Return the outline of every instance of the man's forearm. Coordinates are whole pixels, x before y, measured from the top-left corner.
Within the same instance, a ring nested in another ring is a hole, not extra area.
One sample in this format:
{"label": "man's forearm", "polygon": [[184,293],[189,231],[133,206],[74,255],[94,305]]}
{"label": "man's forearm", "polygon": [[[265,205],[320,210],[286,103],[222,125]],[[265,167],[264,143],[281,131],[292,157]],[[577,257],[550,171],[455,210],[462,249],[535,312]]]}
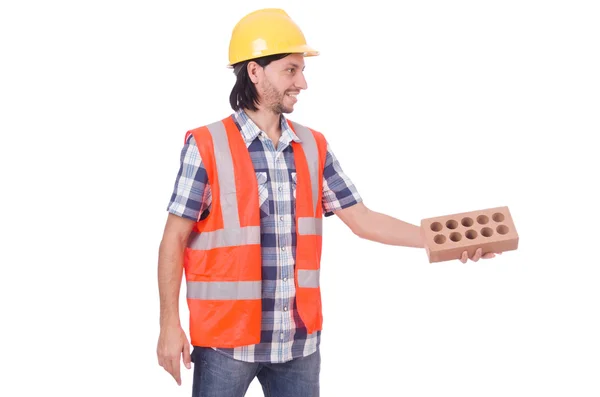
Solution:
{"label": "man's forearm", "polygon": [[370,210],[363,218],[361,228],[356,232],[360,237],[385,244],[391,245],[422,248],[424,247],[424,243],[420,227],[403,221],[387,215]]}
{"label": "man's forearm", "polygon": [[158,270],[158,279],[160,302],[160,326],[180,325],[179,308],[179,298],[183,268],[183,252],[184,248],[181,242],[162,240],[159,251]]}

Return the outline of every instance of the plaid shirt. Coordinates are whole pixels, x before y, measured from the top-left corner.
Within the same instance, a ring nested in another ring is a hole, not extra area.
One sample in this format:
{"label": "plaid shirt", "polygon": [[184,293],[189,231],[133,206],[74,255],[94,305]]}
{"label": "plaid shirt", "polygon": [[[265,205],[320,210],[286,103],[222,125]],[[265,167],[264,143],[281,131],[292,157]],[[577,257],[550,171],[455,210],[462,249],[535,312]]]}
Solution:
{"label": "plaid shirt", "polygon": [[[291,141],[301,142],[282,116],[281,123],[282,135],[276,149],[272,142],[242,110],[232,114],[249,150],[257,178],[261,219],[262,289],[262,319],[261,340],[259,344],[234,348],[216,349],[235,359],[250,362],[266,362],[277,363],[289,361],[294,358],[306,356],[316,351],[320,343],[320,332],[308,335],[296,310],[294,272],[296,239],[295,228],[295,197],[296,173]],[[211,209],[211,189],[194,139],[191,135],[181,151],[181,164],[168,209],[170,213],[196,221],[205,217]],[[331,216],[334,211],[351,206],[362,201],[354,185],[344,173],[328,144],[323,185],[323,206],[324,216]]]}

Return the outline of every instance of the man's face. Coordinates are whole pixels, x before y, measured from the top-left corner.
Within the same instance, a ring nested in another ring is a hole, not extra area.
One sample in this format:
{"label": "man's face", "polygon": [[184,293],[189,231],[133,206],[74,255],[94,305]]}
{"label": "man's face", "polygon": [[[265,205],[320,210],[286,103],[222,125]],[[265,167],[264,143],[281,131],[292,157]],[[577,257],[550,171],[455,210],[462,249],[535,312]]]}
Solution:
{"label": "man's face", "polygon": [[264,68],[258,83],[257,88],[261,105],[277,114],[286,113],[291,113],[297,100],[297,96],[302,89],[307,89],[307,84],[304,75],[304,58],[302,54],[292,54],[284,58],[272,62]]}

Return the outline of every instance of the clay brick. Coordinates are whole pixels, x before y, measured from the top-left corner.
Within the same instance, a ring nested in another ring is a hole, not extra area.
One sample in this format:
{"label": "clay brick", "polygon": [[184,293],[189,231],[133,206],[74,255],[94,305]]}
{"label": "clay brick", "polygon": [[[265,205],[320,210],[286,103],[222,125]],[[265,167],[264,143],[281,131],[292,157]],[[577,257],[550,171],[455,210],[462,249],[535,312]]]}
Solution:
{"label": "clay brick", "polygon": [[421,224],[421,229],[425,239],[425,247],[430,263],[459,259],[464,251],[468,252],[469,257],[473,256],[476,250],[481,247],[483,254],[493,252],[503,252],[518,249],[519,236],[509,210],[506,206],[422,219]]}

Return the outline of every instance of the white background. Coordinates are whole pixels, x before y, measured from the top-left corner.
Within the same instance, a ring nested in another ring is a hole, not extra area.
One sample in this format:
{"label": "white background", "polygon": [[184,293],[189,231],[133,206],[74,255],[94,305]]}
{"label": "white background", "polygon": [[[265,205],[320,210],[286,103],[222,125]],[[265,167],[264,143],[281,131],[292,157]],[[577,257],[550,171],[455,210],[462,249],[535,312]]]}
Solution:
{"label": "white background", "polygon": [[[225,66],[231,29],[238,19],[254,9],[276,5],[287,10],[322,56],[306,59],[308,85],[291,118],[322,131],[369,207],[417,225],[422,218],[508,205],[520,235],[519,249],[490,260],[462,264],[458,261],[429,264],[423,250],[383,245],[358,239],[336,217],[325,220],[322,284],[325,315],[321,379],[323,396],[600,396],[600,279],[597,157],[600,101],[599,13],[592,1],[438,1],[337,3],[322,1],[135,2],[115,1],[2,2],[0,9],[0,148],[2,235],[0,239],[1,349],[0,396],[190,396],[192,372],[184,369],[181,388],[157,363],[155,351],[158,334],[157,254],[186,131],[229,115],[228,96],[235,77]],[[263,396],[257,380],[246,395]],[[187,327],[187,307],[181,294],[182,323]]]}

